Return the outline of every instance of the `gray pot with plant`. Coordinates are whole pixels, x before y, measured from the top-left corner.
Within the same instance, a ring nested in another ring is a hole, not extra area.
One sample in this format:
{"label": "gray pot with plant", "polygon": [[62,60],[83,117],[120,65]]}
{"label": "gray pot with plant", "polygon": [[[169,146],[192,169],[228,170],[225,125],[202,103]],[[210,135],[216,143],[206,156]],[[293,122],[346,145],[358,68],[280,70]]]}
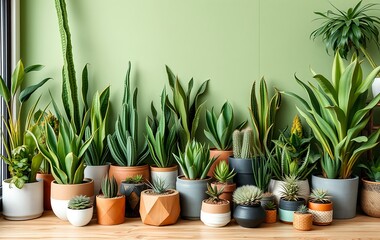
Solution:
{"label": "gray pot with plant", "polygon": [[126,199],[125,216],[128,217],[140,217],[139,209],[140,207],[140,202],[141,192],[147,189],[147,188],[146,184],[142,175],[135,175],[137,176],[127,178],[123,181],[122,182],[120,188],[120,193],[124,195],[125,195]]}
{"label": "gray pot with plant", "polygon": [[207,198],[206,189],[207,191],[207,183],[209,183],[211,179],[207,174],[211,166],[214,162],[216,157],[210,158],[209,147],[194,140],[187,144],[184,152],[180,152],[178,156],[174,155],[184,174],[177,177],[177,189],[180,194],[181,212],[182,218],[193,220],[196,220],[200,218],[200,213],[202,201]]}
{"label": "gray pot with plant", "polygon": [[299,197],[299,187],[297,183],[298,179],[295,175],[291,176],[286,176],[284,179],[284,184],[282,188],[282,193],[281,191],[282,197],[280,198],[279,207],[279,220],[288,223],[292,223],[293,221],[293,214],[300,206],[305,204],[305,200],[304,199]]}

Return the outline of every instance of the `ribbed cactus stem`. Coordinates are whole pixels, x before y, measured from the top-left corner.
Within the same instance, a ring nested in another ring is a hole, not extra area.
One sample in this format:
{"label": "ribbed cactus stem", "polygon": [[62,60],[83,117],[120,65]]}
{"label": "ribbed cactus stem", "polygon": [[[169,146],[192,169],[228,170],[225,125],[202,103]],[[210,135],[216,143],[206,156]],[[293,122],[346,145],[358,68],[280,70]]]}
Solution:
{"label": "ribbed cactus stem", "polygon": [[246,159],[251,158],[254,156],[253,147],[253,130],[251,129],[245,129],[243,132],[243,137],[241,149],[241,158]]}
{"label": "ribbed cactus stem", "polygon": [[233,133],[233,153],[235,158],[241,158],[241,153],[242,141],[243,135],[241,131],[237,130],[236,129]]}

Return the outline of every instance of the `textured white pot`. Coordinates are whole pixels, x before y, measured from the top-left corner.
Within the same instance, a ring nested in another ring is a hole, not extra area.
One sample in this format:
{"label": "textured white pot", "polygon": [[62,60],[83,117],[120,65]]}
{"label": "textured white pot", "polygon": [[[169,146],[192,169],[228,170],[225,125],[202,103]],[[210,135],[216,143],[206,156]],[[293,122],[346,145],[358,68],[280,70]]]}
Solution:
{"label": "textured white pot", "polygon": [[3,190],[3,214],[5,219],[12,220],[25,220],[37,218],[41,216],[44,210],[43,207],[43,182],[40,180],[36,182],[32,183],[26,183],[21,190],[13,185],[11,186],[9,185],[10,179],[7,179],[2,182]]}
{"label": "textured white pot", "polygon": [[83,226],[87,225],[91,220],[93,215],[93,207],[90,207],[92,208],[77,210],[75,210],[67,208],[66,212],[68,221],[74,226],[80,227]]}
{"label": "textured white pot", "polygon": [[380,92],[380,78],[378,77],[376,77],[372,85],[372,91],[373,97],[376,97]]}
{"label": "textured white pot", "polygon": [[178,173],[178,167],[176,166],[175,166],[168,168],[164,168],[150,167],[151,173],[151,178],[152,184],[155,180],[156,181],[159,179],[163,180],[165,182],[165,186],[168,186],[169,189],[176,189],[176,184]]}
{"label": "textured white pot", "polygon": [[[273,193],[273,194],[275,197],[276,203],[278,204],[281,197],[281,191],[283,191],[282,187],[284,184],[284,182],[282,181],[271,179],[268,188],[269,192]],[[310,194],[310,188],[308,180],[307,179],[305,180],[296,181],[299,187],[299,197],[303,198],[305,201],[306,202],[307,202]]]}
{"label": "textured white pot", "polygon": [[230,222],[231,218],[231,212],[223,213],[209,213],[202,211],[201,210],[200,220],[206,225],[212,227],[222,227],[226,225]]}
{"label": "textured white pot", "polygon": [[102,165],[100,166],[86,166],[85,170],[84,171],[84,178],[88,178],[93,179],[94,183],[94,194],[97,195],[100,193],[101,187],[101,182],[103,179],[108,173],[109,169],[109,165]]}

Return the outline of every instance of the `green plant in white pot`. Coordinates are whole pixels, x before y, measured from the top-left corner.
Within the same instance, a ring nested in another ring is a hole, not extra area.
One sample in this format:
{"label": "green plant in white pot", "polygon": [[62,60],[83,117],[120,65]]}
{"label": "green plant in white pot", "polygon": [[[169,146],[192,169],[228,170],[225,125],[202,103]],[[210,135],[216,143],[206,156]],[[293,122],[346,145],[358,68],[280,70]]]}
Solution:
{"label": "green plant in white pot", "polygon": [[68,220],[73,226],[80,227],[87,225],[91,220],[93,215],[93,205],[91,201],[90,197],[80,195],[72,198],[68,203],[67,210],[67,214]]}
{"label": "green plant in white pot", "polygon": [[334,218],[351,218],[355,216],[356,212],[356,202],[358,186],[358,177],[352,175],[360,156],[377,145],[380,133],[380,130],[375,131],[369,137],[362,135],[362,130],[364,130],[370,118],[369,112],[375,107],[380,100],[380,94],[367,103],[369,89],[375,77],[380,71],[379,66],[364,78],[360,63],[355,57],[347,67],[338,53],[337,53],[334,60],[332,74],[332,80],[330,81],[322,75],[313,72],[313,76],[317,83],[317,86],[311,83],[306,84],[296,78],[297,82],[304,88],[310,98],[310,103],[295,93],[287,92],[285,93],[295,98],[302,104],[303,109],[297,107],[298,111],[306,120],[313,132],[322,150],[322,154],[320,162],[322,169],[322,176],[312,176],[312,188],[323,188],[327,190],[333,198],[334,203]]}

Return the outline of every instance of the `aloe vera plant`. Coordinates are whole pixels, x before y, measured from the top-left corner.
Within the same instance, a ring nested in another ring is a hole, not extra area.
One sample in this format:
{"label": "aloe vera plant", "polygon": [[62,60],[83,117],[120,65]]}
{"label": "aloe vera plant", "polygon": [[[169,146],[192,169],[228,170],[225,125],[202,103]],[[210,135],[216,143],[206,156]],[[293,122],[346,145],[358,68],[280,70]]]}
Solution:
{"label": "aloe vera plant", "polygon": [[205,103],[206,102],[200,102],[200,97],[206,92],[209,80],[204,81],[196,92],[193,98],[192,96],[193,84],[194,82],[192,78],[188,83],[188,87],[186,93],[178,78],[174,74],[168,66],[166,66],[169,84],[172,91],[172,102],[168,101],[167,103],[168,107],[174,111],[177,117],[180,121],[180,125],[178,131],[180,149],[183,150],[188,142],[194,139],[198,127],[200,115]]}
{"label": "aloe vera plant", "polygon": [[354,58],[348,66],[346,67],[339,53],[336,53],[332,68],[332,80],[330,81],[321,74],[317,74],[312,71],[313,77],[317,82],[317,86],[311,83],[307,84],[304,83],[296,77],[296,81],[304,88],[310,99],[310,104],[303,98],[296,94],[291,92],[286,92],[286,94],[295,98],[301,103],[304,109],[297,108],[299,112],[306,120],[313,132],[322,149],[321,163],[324,176],[330,178],[350,178],[354,167],[363,153],[371,149],[377,145],[380,133],[380,130],[375,131],[368,137],[361,134],[362,131],[366,126],[370,118],[369,113],[376,105],[380,100],[380,94],[367,103],[368,91],[377,74],[380,72],[380,66],[373,70],[368,76],[364,78],[359,60]]}
{"label": "aloe vera plant", "polygon": [[232,145],[232,134],[235,129],[241,130],[241,128],[246,124],[246,120],[235,127],[234,126],[234,116],[233,109],[230,103],[225,102],[218,117],[214,112],[214,108],[211,109],[211,111],[207,110],[206,113],[206,125],[208,130],[204,130],[205,135],[213,145],[215,147],[219,150],[227,150],[231,149]]}
{"label": "aloe vera plant", "polygon": [[137,87],[134,91],[132,96],[130,89],[130,78],[131,64],[129,61],[129,66],[128,68],[124,85],[124,90],[122,106],[122,112],[117,118],[115,125],[115,129],[114,133],[107,136],[107,143],[111,154],[113,158],[119,166],[137,166],[143,164],[145,159],[149,153],[148,146],[146,142],[141,149],[138,149],[138,124],[137,101]]}

